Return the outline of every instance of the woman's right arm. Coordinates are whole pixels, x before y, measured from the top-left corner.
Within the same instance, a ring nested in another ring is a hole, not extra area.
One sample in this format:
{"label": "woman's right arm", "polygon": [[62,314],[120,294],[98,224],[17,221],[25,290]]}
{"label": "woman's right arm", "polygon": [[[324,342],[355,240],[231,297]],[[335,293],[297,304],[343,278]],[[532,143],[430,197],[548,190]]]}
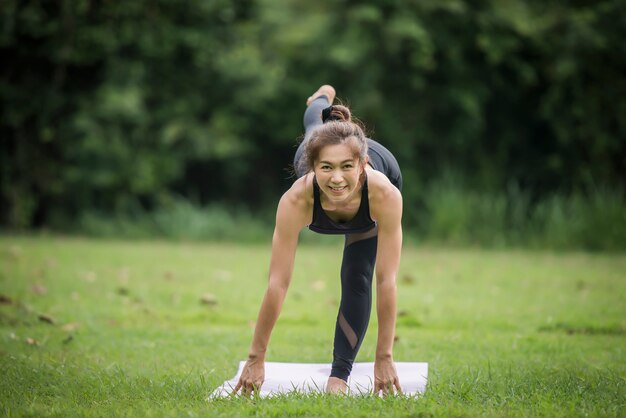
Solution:
{"label": "woman's right arm", "polygon": [[247,395],[260,388],[264,380],[264,365],[265,355],[272,330],[279,316],[291,279],[294,264],[299,232],[306,223],[306,201],[299,197],[298,188],[303,187],[303,183],[298,182],[292,188],[283,195],[278,205],[275,230],[273,235],[269,277],[269,281],[257,320],[253,339],[246,364],[243,370],[239,382],[233,391],[233,395],[240,389]]}

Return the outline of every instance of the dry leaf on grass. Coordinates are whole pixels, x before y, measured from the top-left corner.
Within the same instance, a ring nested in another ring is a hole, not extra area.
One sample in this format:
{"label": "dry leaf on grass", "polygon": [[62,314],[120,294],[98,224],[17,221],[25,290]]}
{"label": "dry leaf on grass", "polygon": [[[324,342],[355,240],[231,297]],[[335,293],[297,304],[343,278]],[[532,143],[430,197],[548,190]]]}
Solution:
{"label": "dry leaf on grass", "polygon": [[45,322],[49,324],[54,325],[56,322],[51,316],[43,314],[39,314],[41,315],[38,315],[38,319],[42,322]]}
{"label": "dry leaf on grass", "polygon": [[72,322],[64,325],[63,324],[62,330],[68,332],[73,332],[77,330],[80,326],[81,325],[77,322]]}
{"label": "dry leaf on grass", "polygon": [[17,259],[21,257],[22,255],[22,249],[18,246],[11,246],[8,251],[9,255],[14,259]]}
{"label": "dry leaf on grass", "polygon": [[221,281],[228,281],[232,279],[232,272],[227,270],[215,270],[212,275],[214,279]]}
{"label": "dry leaf on grass", "polygon": [[96,272],[90,271],[85,271],[87,272],[83,272],[82,276],[84,280],[90,283],[92,283],[96,281],[97,280],[97,276]]}
{"label": "dry leaf on grass", "polygon": [[325,282],[321,280],[317,280],[311,284],[311,288],[316,291],[322,291],[326,288],[326,284]]}
{"label": "dry leaf on grass", "polygon": [[32,275],[38,279],[43,278],[46,276],[46,270],[42,267],[38,268],[37,267],[34,271],[33,269]]}
{"label": "dry leaf on grass", "polygon": [[402,283],[409,285],[411,285],[416,283],[416,280],[413,275],[405,274],[402,279]]}
{"label": "dry leaf on grass", "polygon": [[5,295],[1,294],[0,295],[0,304],[5,304],[10,305],[14,303],[14,301],[9,297]]}
{"label": "dry leaf on grass", "polygon": [[41,284],[35,284],[31,287],[31,291],[36,294],[41,295],[43,295],[47,293],[48,291],[47,287]]}
{"label": "dry leaf on grass", "polygon": [[201,296],[200,301],[202,304],[209,305],[217,305],[218,302],[216,296],[210,293],[206,293]]}
{"label": "dry leaf on grass", "polygon": [[116,292],[117,294],[122,296],[126,296],[129,294],[129,290],[127,287],[121,286],[117,288]]}
{"label": "dry leaf on grass", "polygon": [[35,346],[39,346],[40,344],[40,342],[33,338],[29,337],[28,336],[25,340],[27,344]]}
{"label": "dry leaf on grass", "polygon": [[126,267],[124,267],[120,269],[118,273],[118,280],[119,280],[121,284],[127,284],[129,280],[130,276],[130,273],[128,268]]}

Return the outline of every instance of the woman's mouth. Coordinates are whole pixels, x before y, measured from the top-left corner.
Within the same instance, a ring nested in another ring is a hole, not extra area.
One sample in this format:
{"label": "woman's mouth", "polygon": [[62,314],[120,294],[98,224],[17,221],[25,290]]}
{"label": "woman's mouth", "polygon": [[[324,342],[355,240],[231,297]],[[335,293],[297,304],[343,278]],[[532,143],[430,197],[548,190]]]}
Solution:
{"label": "woman's mouth", "polygon": [[345,190],[347,189],[347,185],[339,187],[329,186],[330,190],[335,194],[340,194]]}

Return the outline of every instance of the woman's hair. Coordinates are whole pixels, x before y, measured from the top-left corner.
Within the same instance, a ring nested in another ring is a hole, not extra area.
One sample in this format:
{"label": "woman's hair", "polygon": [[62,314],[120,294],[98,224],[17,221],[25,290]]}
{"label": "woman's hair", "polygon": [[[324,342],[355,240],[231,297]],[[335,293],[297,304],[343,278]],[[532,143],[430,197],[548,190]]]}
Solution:
{"label": "woman's hair", "polygon": [[314,129],[304,148],[304,153],[299,163],[301,172],[307,172],[313,169],[315,162],[318,158],[321,151],[325,146],[331,145],[346,144],[352,149],[354,157],[358,158],[362,164],[367,156],[368,147],[365,134],[360,122],[353,120],[350,111],[346,106],[340,105],[334,105],[323,110],[322,117],[324,124]]}

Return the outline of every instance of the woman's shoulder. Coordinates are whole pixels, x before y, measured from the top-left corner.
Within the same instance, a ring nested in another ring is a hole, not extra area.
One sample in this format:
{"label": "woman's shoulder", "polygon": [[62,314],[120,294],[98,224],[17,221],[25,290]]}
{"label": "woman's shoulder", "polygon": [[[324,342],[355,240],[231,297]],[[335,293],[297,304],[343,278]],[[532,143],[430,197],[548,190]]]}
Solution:
{"label": "woman's shoulder", "polygon": [[378,171],[371,169],[367,169],[368,193],[368,199],[372,215],[374,215],[381,212],[381,209],[389,209],[394,206],[397,206],[401,210],[402,202],[402,197],[401,193],[396,186],[394,186],[384,174]]}
{"label": "woman's shoulder", "polygon": [[382,173],[373,169],[368,169],[367,171],[368,191],[371,202],[372,198],[385,199],[395,196],[401,196],[401,194],[397,187],[393,185],[387,177]]}
{"label": "woman's shoulder", "polygon": [[309,173],[297,179],[292,185],[283,195],[282,199],[286,200],[293,205],[305,209],[313,204],[313,173]]}

